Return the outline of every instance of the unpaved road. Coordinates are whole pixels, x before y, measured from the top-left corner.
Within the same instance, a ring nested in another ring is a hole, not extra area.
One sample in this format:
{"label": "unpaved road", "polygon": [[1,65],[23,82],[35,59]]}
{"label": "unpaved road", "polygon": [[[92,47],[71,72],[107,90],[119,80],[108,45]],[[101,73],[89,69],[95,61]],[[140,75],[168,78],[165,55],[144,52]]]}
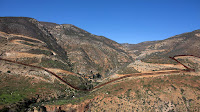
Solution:
{"label": "unpaved road", "polygon": [[81,89],[77,87],[76,87],[68,82],[64,80],[53,72],[45,68],[32,65],[30,65],[14,61],[6,59],[0,58],[0,60],[3,60],[8,62],[15,63],[27,66],[36,68],[41,69],[53,75],[58,79],[71,87],[77,90],[84,91],[93,91],[93,90],[104,86],[115,81],[125,78],[129,77],[138,76],[143,76],[156,75],[160,75],[168,73],[179,73],[190,72],[194,72],[195,70],[191,68],[190,68],[182,63],[176,59],[174,58],[177,57],[182,56],[180,57],[187,56],[191,56],[196,57],[198,56],[188,55],[177,55],[173,57],[169,57],[174,60],[178,63],[184,66],[185,68],[185,70],[179,70],[163,71],[159,71],[148,73],[142,73],[128,74],[118,78],[112,80],[96,86],[93,88],[89,90]]}

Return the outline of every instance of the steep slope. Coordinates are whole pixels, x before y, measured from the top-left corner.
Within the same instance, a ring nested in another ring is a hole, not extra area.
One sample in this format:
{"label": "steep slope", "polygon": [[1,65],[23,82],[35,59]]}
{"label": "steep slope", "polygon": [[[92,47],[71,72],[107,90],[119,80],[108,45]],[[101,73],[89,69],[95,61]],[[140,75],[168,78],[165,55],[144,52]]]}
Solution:
{"label": "steep slope", "polygon": [[90,75],[100,73],[103,77],[119,68],[125,64],[131,62],[131,57],[126,53],[121,45],[109,39],[102,36],[98,36],[91,34],[90,33],[79,28],[73,25],[67,24],[60,25],[53,23],[41,22],[55,38],[56,38],[59,45],[68,52],[69,59],[70,59],[73,64],[75,74],[76,73],[85,74]]}
{"label": "steep slope", "polygon": [[37,20],[31,18],[21,17],[1,17],[0,20],[0,27],[1,37],[4,37],[0,39],[4,41],[1,48],[0,53],[0,54],[4,56],[5,57],[9,55],[7,54],[14,55],[14,53],[21,53],[23,52],[35,54],[43,54],[47,56],[56,58],[64,63],[67,70],[71,70],[71,65],[67,57],[67,53],[57,44],[56,40]]}
{"label": "steep slope", "polygon": [[[57,43],[55,38],[36,20],[31,18],[21,17],[1,17],[0,20],[0,78],[0,103],[0,110],[3,106],[1,105],[11,105],[11,107],[14,102],[13,111],[18,111],[20,105],[26,105],[28,100],[16,105],[14,104],[23,100],[33,98],[37,98],[37,101],[33,102],[41,102],[41,100],[49,100],[53,98],[66,97],[77,93],[73,90],[68,86],[50,73],[43,69],[38,69],[41,67],[49,70],[54,72],[64,80],[69,82],[72,85],[83,89],[87,89],[88,84],[86,79],[77,74],[72,73],[72,69],[71,64],[67,56],[67,52]],[[1,59],[13,60],[13,62],[9,62]],[[14,62],[20,62],[28,65],[13,63]],[[72,92],[71,93],[64,91],[68,89]],[[30,66],[32,65],[37,66],[37,67]]]}
{"label": "steep slope", "polygon": [[[0,78],[1,76],[0,85],[1,89],[0,94],[0,101],[1,99],[0,107],[7,105],[9,109],[14,109],[14,111],[18,111],[21,107],[20,105],[26,104],[29,99],[18,104],[17,102],[33,97],[37,99],[32,102],[39,102],[51,100],[52,98],[56,99],[61,97],[65,99],[70,99],[74,95],[78,96],[85,93],[78,92],[72,89],[52,74],[46,71],[48,70],[55,73],[64,80],[68,82],[75,87],[83,89],[92,88],[91,81],[89,82],[87,77],[85,78],[79,74],[86,74],[83,76],[91,76],[95,74],[99,77],[99,72],[103,76],[107,76],[108,73],[115,72],[119,68],[131,62],[131,58],[126,53],[121,45],[104,37],[93,35],[73,25],[59,25],[52,23],[39,22],[33,18],[21,17],[0,17]],[[10,62],[2,59],[13,60]],[[14,62],[20,62],[25,64],[14,63]],[[21,95],[16,98],[16,94]],[[37,67],[41,67],[46,69],[41,69]],[[27,82],[23,84],[23,80]],[[26,88],[32,88],[30,90]]]}
{"label": "steep slope", "polygon": [[61,51],[59,47],[60,46],[56,44],[55,40],[43,27],[37,20],[31,18],[21,17],[2,17],[0,18],[1,24],[0,31],[10,34],[23,35],[23,36],[32,37],[40,40],[47,44],[47,47],[50,49],[55,50],[58,54]]}

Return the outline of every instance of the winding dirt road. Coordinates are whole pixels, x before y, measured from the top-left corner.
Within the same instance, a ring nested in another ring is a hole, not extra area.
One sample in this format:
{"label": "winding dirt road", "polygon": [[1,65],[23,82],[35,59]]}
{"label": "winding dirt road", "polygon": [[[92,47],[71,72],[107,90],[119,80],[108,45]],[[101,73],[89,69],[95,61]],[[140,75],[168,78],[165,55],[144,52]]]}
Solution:
{"label": "winding dirt road", "polygon": [[93,91],[93,90],[101,87],[113,82],[124,78],[136,76],[136,75],[139,76],[157,75],[161,74],[172,73],[180,73],[191,72],[195,72],[195,69],[190,68],[182,63],[176,59],[175,58],[175,57],[179,57],[179,56],[183,57],[186,56],[190,56],[200,58],[200,57],[199,57],[192,55],[175,55],[177,56],[169,57],[170,58],[174,60],[178,63],[184,66],[186,68],[183,70],[174,70],[163,72],[163,71],[161,72],[157,71],[158,72],[146,73],[138,73],[130,74],[120,77],[104,83],[94,87],[91,89],[87,90],[76,87],[68,82],[64,80],[53,72],[49,70],[48,70],[45,68],[32,65],[26,64],[19,62],[14,61],[6,59],[0,58],[0,60],[3,60],[9,62],[23,65],[36,68],[41,69],[53,75],[58,79],[71,87],[71,88],[82,91]]}

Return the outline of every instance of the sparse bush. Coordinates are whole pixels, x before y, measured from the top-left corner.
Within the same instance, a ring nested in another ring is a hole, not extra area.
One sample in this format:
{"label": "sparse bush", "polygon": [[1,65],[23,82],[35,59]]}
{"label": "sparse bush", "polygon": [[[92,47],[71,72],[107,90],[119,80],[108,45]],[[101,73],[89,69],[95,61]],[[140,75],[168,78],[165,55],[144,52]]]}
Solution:
{"label": "sparse bush", "polygon": [[51,51],[39,49],[30,49],[32,50],[28,51],[29,53],[38,54],[43,54],[48,56],[53,54]]}
{"label": "sparse bush", "polygon": [[183,95],[184,89],[181,88],[181,92]]}
{"label": "sparse bush", "polygon": [[59,68],[65,70],[71,71],[71,70],[68,65],[65,64],[57,60],[53,60],[46,58],[42,58],[42,60],[40,64],[42,67],[53,68]]}

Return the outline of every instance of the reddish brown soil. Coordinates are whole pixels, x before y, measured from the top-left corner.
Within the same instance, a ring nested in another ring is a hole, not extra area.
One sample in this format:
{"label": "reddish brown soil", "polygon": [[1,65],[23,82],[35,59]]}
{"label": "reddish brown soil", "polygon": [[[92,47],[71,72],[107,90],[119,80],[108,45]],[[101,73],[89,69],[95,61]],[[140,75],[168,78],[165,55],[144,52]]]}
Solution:
{"label": "reddish brown soil", "polygon": [[173,57],[168,57],[174,60],[178,63],[184,66],[185,68],[185,70],[178,70],[164,71],[160,71],[148,73],[140,73],[130,74],[120,77],[104,83],[97,86],[89,90],[86,90],[78,88],[68,82],[64,80],[53,72],[45,68],[32,65],[30,65],[14,61],[6,59],[0,58],[0,60],[2,60],[10,62],[19,64],[32,67],[38,68],[46,71],[47,72],[48,72],[53,75],[57,78],[71,87],[77,90],[86,91],[91,91],[95,89],[99,88],[108,84],[124,78],[136,76],[136,75],[139,76],[155,75],[161,74],[172,73],[177,73],[190,72],[194,72],[195,70],[190,68],[182,63],[176,59],[174,58],[177,57],[182,56],[180,57],[187,56],[191,56],[196,57],[198,56],[188,55],[177,55]]}

